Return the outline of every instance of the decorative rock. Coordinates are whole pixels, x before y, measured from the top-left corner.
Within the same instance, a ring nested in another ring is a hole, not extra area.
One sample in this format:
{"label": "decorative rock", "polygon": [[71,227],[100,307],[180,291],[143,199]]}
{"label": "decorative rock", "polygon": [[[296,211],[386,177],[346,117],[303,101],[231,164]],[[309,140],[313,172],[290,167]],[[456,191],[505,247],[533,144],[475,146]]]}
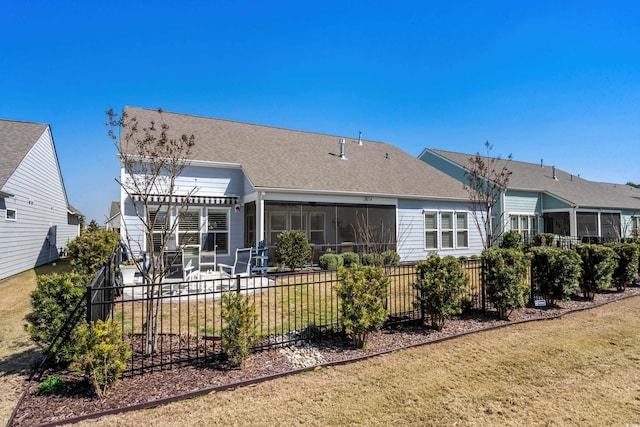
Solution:
{"label": "decorative rock", "polygon": [[284,355],[293,366],[297,368],[304,368],[320,364],[324,362],[323,356],[319,352],[318,348],[303,343],[302,346],[293,346],[282,348],[278,351]]}

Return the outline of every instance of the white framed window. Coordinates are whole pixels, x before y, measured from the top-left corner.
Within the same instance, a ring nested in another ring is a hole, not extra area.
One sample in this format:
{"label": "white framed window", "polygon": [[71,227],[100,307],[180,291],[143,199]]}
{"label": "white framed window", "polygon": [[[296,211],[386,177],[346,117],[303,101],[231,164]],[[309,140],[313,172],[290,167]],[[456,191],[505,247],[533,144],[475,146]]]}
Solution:
{"label": "white framed window", "polygon": [[469,248],[468,212],[446,211],[424,211],[425,250],[446,249]]}
{"label": "white framed window", "polygon": [[538,220],[536,216],[532,215],[523,215],[512,214],[510,217],[510,229],[519,232],[523,237],[524,243],[532,241],[535,235],[538,234]]}
{"label": "white framed window", "polygon": [[7,208],[5,212],[5,219],[8,221],[17,221],[17,212],[15,209],[11,209]]}
{"label": "white framed window", "polygon": [[230,229],[229,218],[229,209],[221,209],[207,208],[206,240],[204,243],[204,250],[209,251],[215,251],[219,254],[229,254],[229,233]]}
{"label": "white framed window", "polygon": [[438,249],[438,236],[439,232],[438,221],[438,212],[424,212],[425,234],[425,248],[429,250],[430,249]]}
{"label": "white framed window", "polygon": [[151,242],[150,242],[154,249],[154,253],[159,253],[161,249],[163,230],[170,228],[170,219],[167,215],[167,210],[165,206],[161,208],[151,208],[148,213],[148,220],[152,228]]}
{"label": "white framed window", "polygon": [[440,216],[441,218],[441,245],[442,249],[454,249],[454,212],[441,212]]}
{"label": "white framed window", "polygon": [[200,247],[201,212],[201,208],[189,207],[180,212],[178,215],[177,229],[178,237],[178,245],[181,247]]}
{"label": "white framed window", "polygon": [[469,246],[468,214],[466,212],[456,212],[456,229],[457,243],[456,241],[457,248],[468,248]]}

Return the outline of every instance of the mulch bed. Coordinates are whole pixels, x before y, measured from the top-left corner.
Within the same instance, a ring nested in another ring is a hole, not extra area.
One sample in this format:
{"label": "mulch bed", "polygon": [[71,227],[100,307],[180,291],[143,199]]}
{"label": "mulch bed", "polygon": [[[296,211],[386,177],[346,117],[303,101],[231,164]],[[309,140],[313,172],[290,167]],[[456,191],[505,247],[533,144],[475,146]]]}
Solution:
{"label": "mulch bed", "polygon": [[[55,375],[65,379],[66,384],[63,390],[57,394],[41,396],[36,394],[37,382],[31,384],[15,414],[11,426],[29,426],[67,422],[74,418],[121,408],[151,406],[163,403],[163,399],[181,396],[188,397],[207,392],[216,387],[231,385],[299,370],[301,366],[295,364],[278,348],[251,354],[243,369],[234,369],[224,362],[202,363],[129,377],[120,382],[101,400],[97,397],[88,383],[72,372],[48,370],[42,375],[42,379]],[[324,364],[334,364],[449,338],[469,333],[526,321],[556,317],[572,311],[590,308],[627,297],[640,295],[640,287],[630,287],[624,293],[612,291],[597,294],[592,302],[577,297],[572,300],[559,303],[557,307],[525,308],[514,311],[508,321],[497,320],[494,313],[480,313],[456,316],[448,320],[441,332],[421,325],[406,324],[372,333],[368,336],[367,349],[354,349],[344,337],[336,336],[314,344],[313,351],[321,356]]]}

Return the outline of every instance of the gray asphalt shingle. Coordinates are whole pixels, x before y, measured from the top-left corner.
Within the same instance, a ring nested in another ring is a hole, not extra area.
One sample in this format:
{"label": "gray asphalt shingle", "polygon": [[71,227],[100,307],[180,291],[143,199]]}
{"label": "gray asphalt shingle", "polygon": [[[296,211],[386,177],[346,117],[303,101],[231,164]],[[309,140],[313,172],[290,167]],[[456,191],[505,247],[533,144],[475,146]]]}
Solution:
{"label": "gray asphalt shingle", "polygon": [[46,129],[48,125],[35,123],[5,120],[0,119],[0,189],[4,186],[9,178],[15,171],[26,155],[41,136]]}
{"label": "gray asphalt shingle", "polygon": [[[509,184],[509,189],[545,192],[554,195],[579,207],[634,209],[640,210],[640,190],[624,184],[606,183],[586,180],[580,177],[556,168],[556,179],[553,178],[553,167],[549,166],[512,160],[503,160],[512,173]],[[475,155],[431,149],[429,150],[463,167],[469,164],[469,158]]]}
{"label": "gray asphalt shingle", "polygon": [[[351,193],[371,195],[389,195],[409,198],[468,199],[467,193],[459,182],[394,146],[389,144],[364,140],[360,147],[357,138],[300,131],[175,113],[163,112],[162,119],[170,127],[171,135],[177,137],[182,134],[194,135],[196,143],[193,152],[194,160],[240,164],[254,186],[259,188]],[[130,117],[135,117],[142,126],[149,127],[153,120],[159,128],[160,116],[156,110],[126,107],[125,110]],[[338,142],[341,137],[346,139],[345,149],[347,161],[340,159]]]}

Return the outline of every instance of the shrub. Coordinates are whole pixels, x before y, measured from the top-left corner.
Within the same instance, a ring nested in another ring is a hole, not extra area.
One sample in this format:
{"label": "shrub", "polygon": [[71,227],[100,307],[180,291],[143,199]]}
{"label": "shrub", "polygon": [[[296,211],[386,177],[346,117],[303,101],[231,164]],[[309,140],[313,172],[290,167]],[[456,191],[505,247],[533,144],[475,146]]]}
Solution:
{"label": "shrub", "polygon": [[629,243],[615,243],[611,245],[617,256],[617,265],[613,273],[613,279],[619,291],[624,291],[627,285],[632,284],[634,280],[638,277],[638,273],[640,252],[640,248],[637,244]]}
{"label": "shrub", "polygon": [[312,250],[305,233],[297,231],[286,231],[278,235],[276,245],[275,253],[276,261],[283,264],[291,270],[302,267],[309,262],[312,256]]}
{"label": "shrub", "polygon": [[36,395],[47,395],[59,393],[65,386],[65,381],[61,378],[57,376],[53,376],[48,378],[38,385]]}
{"label": "shrub", "polygon": [[[59,333],[63,327],[72,324],[78,319],[82,319],[86,309],[85,294],[86,290],[84,277],[75,273],[55,274],[38,276],[36,289],[31,293],[31,302],[33,311],[26,316],[28,332],[32,340],[43,348],[46,355],[53,358],[56,363],[63,364],[70,362],[73,351],[73,344],[68,340],[63,340],[65,336],[58,337]],[[51,347],[57,337],[60,340],[57,345]],[[75,316],[72,316],[76,308]],[[71,329],[68,334],[71,336]]]}
{"label": "shrub", "polygon": [[611,284],[613,274],[617,264],[615,251],[611,248],[603,245],[583,244],[576,245],[576,250],[582,261],[580,288],[585,298],[593,300],[596,292],[607,289]]}
{"label": "shrub", "polygon": [[343,256],[341,255],[331,253],[327,253],[320,256],[319,261],[319,265],[322,270],[328,270],[332,271],[336,270],[343,265]]}
{"label": "shrub", "polygon": [[99,270],[108,260],[110,255],[119,243],[119,234],[115,231],[99,231],[87,232],[82,234],[67,245],[68,254],[71,260],[70,263],[75,273],[91,276],[95,275]]}
{"label": "shrub", "polygon": [[531,248],[532,276],[533,283],[535,283],[538,290],[544,297],[548,305],[552,305],[561,300],[565,300],[569,298],[570,294],[578,289],[578,282],[581,269],[580,265],[581,261],[580,257],[574,250],[570,249],[565,250],[554,247],[544,246]]}
{"label": "shrub", "polygon": [[384,261],[382,255],[378,253],[365,253],[362,257],[362,265],[367,266],[383,267],[383,262]]}
{"label": "shrub", "polygon": [[413,286],[419,293],[414,306],[420,309],[423,321],[427,312],[430,316],[432,328],[441,331],[449,315],[461,313],[461,293],[468,281],[468,276],[457,259],[450,255],[443,258],[433,255],[428,260],[418,262],[416,266],[417,280]]}
{"label": "shrub", "polygon": [[228,358],[234,365],[242,367],[249,354],[249,348],[258,338],[258,332],[256,326],[257,316],[255,306],[249,302],[249,298],[237,292],[229,291],[222,295],[222,314],[223,326],[221,332],[221,342],[222,348]]}
{"label": "shrub", "polygon": [[76,371],[82,373],[91,382],[97,395],[101,398],[120,379],[126,367],[127,359],[131,357],[131,352],[129,343],[123,341],[120,326],[114,321],[104,322],[100,320],[91,324],[84,323],[74,332],[74,339],[76,347],[71,368]]}
{"label": "shrub", "polygon": [[388,250],[390,251],[386,251],[381,254],[382,258],[382,265],[385,266],[398,266],[400,262],[400,255],[394,250]]}
{"label": "shrub", "polygon": [[385,308],[385,302],[390,279],[383,275],[382,269],[378,267],[362,266],[355,266],[349,269],[342,267],[338,268],[338,277],[340,282],[336,287],[336,292],[342,303],[341,322],[346,334],[350,335],[355,346],[364,348],[369,332],[380,328],[387,318],[387,312]]}
{"label": "shrub", "polygon": [[528,262],[526,257],[522,252],[515,249],[507,249],[497,248],[483,250],[483,266],[487,284],[486,285],[487,296],[489,300],[496,309],[500,319],[506,320],[514,309],[524,307],[525,303],[525,297],[529,292],[529,286],[526,282]]}
{"label": "shrub", "polygon": [[354,252],[346,252],[342,254],[341,255],[343,260],[343,264],[345,267],[349,267],[360,264],[360,258],[358,254]]}
{"label": "shrub", "polygon": [[523,239],[522,235],[518,232],[514,230],[510,230],[503,233],[501,241],[499,247],[503,249],[514,249],[522,251],[523,249]]}
{"label": "shrub", "polygon": [[534,236],[534,243],[533,241],[534,246],[554,246],[555,234],[551,233],[539,233]]}

